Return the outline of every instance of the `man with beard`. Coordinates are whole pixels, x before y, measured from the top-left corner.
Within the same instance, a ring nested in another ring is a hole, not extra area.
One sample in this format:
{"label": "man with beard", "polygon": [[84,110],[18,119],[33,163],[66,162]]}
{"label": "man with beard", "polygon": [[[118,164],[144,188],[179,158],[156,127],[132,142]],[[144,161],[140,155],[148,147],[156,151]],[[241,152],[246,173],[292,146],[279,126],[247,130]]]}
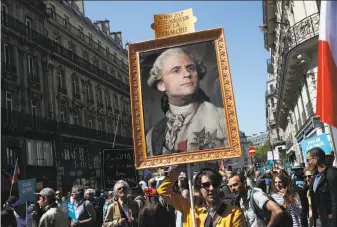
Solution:
{"label": "man with beard", "polygon": [[[236,174],[232,174],[229,179],[228,185],[231,191],[235,194],[239,195],[240,201],[240,205],[243,211],[248,227],[264,227],[269,226],[267,227],[275,226],[278,222],[279,218],[282,216],[283,212],[281,208],[273,201],[269,199],[269,198],[261,189],[257,188],[247,187],[246,180],[244,176]],[[262,211],[266,211],[271,213],[270,218],[268,223],[264,220],[259,217],[254,209],[259,209]],[[253,201],[254,203],[251,202],[251,196]]]}
{"label": "man with beard", "polygon": [[308,151],[306,160],[310,170],[314,172],[314,175],[311,181],[309,190],[312,206],[312,213],[314,221],[317,227],[321,226],[324,227],[337,227],[337,169],[333,167],[327,167],[325,164],[325,152],[320,148],[316,147]]}

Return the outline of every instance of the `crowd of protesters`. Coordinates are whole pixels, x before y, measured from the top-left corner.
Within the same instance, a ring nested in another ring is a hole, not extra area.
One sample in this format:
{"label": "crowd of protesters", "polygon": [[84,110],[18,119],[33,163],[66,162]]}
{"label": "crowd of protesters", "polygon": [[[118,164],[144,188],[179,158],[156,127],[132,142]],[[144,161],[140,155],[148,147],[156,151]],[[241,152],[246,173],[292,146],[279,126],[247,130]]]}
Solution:
{"label": "crowd of protesters", "polygon": [[[252,167],[248,167],[236,173],[229,169],[223,172],[205,168],[194,174],[193,179],[193,190],[189,192],[186,170],[183,166],[169,167],[166,177],[160,182],[155,178],[151,178],[148,182],[141,181],[138,188],[130,188],[127,182],[121,180],[115,183],[113,190],[108,192],[107,197],[98,190],[90,189],[85,189],[81,186],[74,186],[68,196],[63,196],[62,192],[47,188],[42,189],[37,195],[37,204],[28,204],[13,196],[8,199],[1,210],[1,227],[65,227],[69,226],[88,227],[192,227],[194,223],[196,227],[278,227],[337,227],[337,169],[330,164],[330,158],[319,148],[312,148],[306,156],[307,168],[297,164],[292,166],[291,170],[277,167],[261,172]],[[70,218],[68,208],[68,202],[74,206],[75,218]]]}

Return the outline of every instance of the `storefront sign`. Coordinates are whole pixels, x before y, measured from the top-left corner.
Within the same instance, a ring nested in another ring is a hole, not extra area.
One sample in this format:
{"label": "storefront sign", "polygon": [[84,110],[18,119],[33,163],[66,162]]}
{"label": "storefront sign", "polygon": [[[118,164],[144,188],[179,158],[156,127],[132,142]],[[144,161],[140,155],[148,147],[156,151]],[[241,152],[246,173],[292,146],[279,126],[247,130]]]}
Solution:
{"label": "storefront sign", "polygon": [[25,202],[28,201],[35,201],[36,199],[36,197],[34,193],[36,192],[36,178],[30,178],[32,179],[21,180],[18,182],[19,198],[21,200]]}
{"label": "storefront sign", "polygon": [[312,137],[306,140],[304,140],[300,143],[302,150],[303,154],[306,155],[309,150],[313,148],[318,147],[322,149],[325,153],[329,153],[332,152],[332,148],[330,143],[326,134],[320,134],[322,135]]}

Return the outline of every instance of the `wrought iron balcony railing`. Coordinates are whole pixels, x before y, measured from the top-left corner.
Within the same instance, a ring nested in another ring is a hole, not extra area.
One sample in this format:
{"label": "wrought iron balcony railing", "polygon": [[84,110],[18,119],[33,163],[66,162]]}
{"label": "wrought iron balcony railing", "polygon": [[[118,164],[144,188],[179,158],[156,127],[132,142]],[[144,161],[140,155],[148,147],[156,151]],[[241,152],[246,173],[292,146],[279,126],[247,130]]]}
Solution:
{"label": "wrought iron balcony railing", "polygon": [[2,65],[1,71],[2,73],[1,77],[5,78],[11,81],[17,81],[18,76],[17,75],[17,70],[15,66],[10,64],[7,64],[3,62]]}
{"label": "wrought iron balcony railing", "polygon": [[129,85],[120,80],[101,69],[96,66],[85,59],[77,55],[68,49],[48,38],[31,28],[29,33],[27,33],[27,28],[28,28],[25,24],[18,20],[8,15],[2,13],[2,17],[6,17],[6,24],[2,19],[1,23],[5,26],[20,34],[21,38],[29,40],[32,42],[42,46],[48,50],[52,50],[56,54],[60,55],[66,59],[71,59],[71,61],[80,67],[85,69],[91,73],[107,81],[110,76],[109,81],[113,84],[117,86],[121,89],[128,92],[129,90]]}
{"label": "wrought iron balcony railing", "polygon": [[[24,131],[28,129],[42,131],[47,131],[53,133],[61,133],[78,136],[86,138],[90,138],[112,142],[114,138],[114,134],[102,131],[87,128],[66,123],[61,122],[57,122],[55,118],[48,118],[37,116],[30,114],[2,108],[1,118],[2,122],[2,133],[11,132],[12,134],[12,128],[16,128],[21,129],[17,131]],[[116,135],[116,143],[127,144],[132,144],[132,138]]]}
{"label": "wrought iron balcony railing", "polygon": [[266,97],[274,95],[276,91],[276,89],[270,89],[272,90],[267,90],[266,93]]}
{"label": "wrought iron balcony railing", "polygon": [[37,130],[56,132],[57,132],[57,123],[55,119],[41,117],[26,113],[8,109],[2,108],[2,127],[6,128],[11,126],[12,127],[29,128]]}
{"label": "wrought iron balcony railing", "polygon": [[[293,25],[287,32],[283,40],[284,45],[283,52],[281,59],[281,63],[278,72],[278,81],[280,89],[282,89],[284,84],[285,75],[285,69],[287,57],[288,54],[292,49],[306,41],[319,35],[319,12],[307,17]],[[281,100],[282,92],[278,92],[278,102],[282,101]],[[278,117],[280,110],[279,108],[277,112],[277,117]],[[278,104],[278,108],[282,107]]]}
{"label": "wrought iron balcony railing", "polygon": [[274,119],[269,119],[269,125],[272,126],[270,125],[275,125],[276,124],[276,120]]}

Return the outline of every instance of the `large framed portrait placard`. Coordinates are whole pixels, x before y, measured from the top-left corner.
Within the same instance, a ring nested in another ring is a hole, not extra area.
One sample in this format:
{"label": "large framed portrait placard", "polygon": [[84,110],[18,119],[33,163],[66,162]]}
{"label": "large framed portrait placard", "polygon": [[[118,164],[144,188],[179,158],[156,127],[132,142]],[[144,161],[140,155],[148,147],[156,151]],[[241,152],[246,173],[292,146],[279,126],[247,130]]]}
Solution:
{"label": "large framed portrait placard", "polygon": [[200,162],[238,157],[242,155],[236,110],[225,40],[223,29],[215,29],[197,32],[131,44],[129,46],[130,93],[131,99],[133,137],[134,141],[135,168],[139,169],[152,168],[179,164]]}

